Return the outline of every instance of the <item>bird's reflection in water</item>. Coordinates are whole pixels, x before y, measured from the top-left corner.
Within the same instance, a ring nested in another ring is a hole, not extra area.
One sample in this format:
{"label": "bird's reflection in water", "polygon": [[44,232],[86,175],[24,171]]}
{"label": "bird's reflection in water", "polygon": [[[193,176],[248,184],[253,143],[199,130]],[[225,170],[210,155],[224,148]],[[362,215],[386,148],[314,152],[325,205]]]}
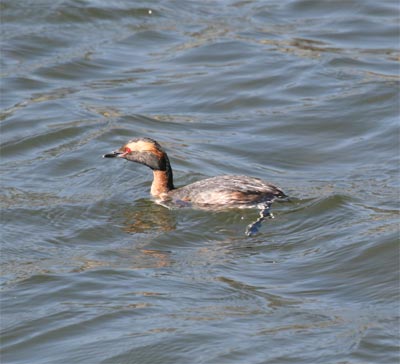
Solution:
{"label": "bird's reflection in water", "polygon": [[[130,234],[149,234],[152,236],[161,234],[176,230],[176,219],[174,214],[170,210],[163,206],[159,205],[148,199],[140,199],[128,208],[122,209],[121,213],[122,227],[123,231]],[[152,241],[151,237],[149,242],[148,238],[141,242],[135,242],[134,247],[121,247],[113,251],[113,255],[118,255],[118,260],[121,265],[123,261],[126,265],[129,260],[128,266],[133,269],[158,268],[167,267],[172,264],[170,252],[166,251],[148,248],[148,244]]]}
{"label": "bird's reflection in water", "polygon": [[136,201],[136,202],[134,207],[123,211],[124,222],[123,223],[123,230],[128,233],[142,233],[158,231],[166,232],[176,230],[176,220],[174,215],[165,207],[157,204],[150,200],[143,199]]}
{"label": "bird's reflection in water", "polygon": [[168,267],[172,265],[173,261],[170,256],[170,252],[163,251],[157,250],[144,249],[140,249],[140,252],[145,261],[147,261],[148,265],[152,268],[163,268]]}

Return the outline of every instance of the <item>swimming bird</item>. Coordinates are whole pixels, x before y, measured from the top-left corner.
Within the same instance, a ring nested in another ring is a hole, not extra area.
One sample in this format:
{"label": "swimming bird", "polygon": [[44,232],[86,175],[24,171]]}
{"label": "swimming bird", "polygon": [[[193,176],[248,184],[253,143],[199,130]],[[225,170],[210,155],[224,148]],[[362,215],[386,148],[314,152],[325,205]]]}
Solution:
{"label": "swimming bird", "polygon": [[273,201],[277,199],[283,199],[288,196],[278,187],[261,179],[257,178],[239,175],[224,175],[204,179],[176,189],[173,180],[173,173],[167,154],[158,142],[150,138],[143,137],[130,140],[116,151],[103,155],[104,158],[118,158],[146,165],[153,171],[153,180],[150,192],[158,203],[166,205],[175,205],[179,207],[190,206],[210,210],[218,210],[230,208],[258,208],[261,216],[253,223],[247,226],[246,235],[252,235],[257,231],[265,217],[273,218],[270,208]]}

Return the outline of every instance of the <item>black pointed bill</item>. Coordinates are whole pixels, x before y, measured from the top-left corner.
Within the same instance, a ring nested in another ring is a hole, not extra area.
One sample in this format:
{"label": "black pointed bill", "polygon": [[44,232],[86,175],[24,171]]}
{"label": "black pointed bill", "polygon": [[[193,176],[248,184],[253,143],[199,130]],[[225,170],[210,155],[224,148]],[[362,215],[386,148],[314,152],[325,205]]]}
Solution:
{"label": "black pointed bill", "polygon": [[112,158],[119,157],[124,154],[118,151],[114,151],[110,153],[108,153],[103,155],[103,158]]}

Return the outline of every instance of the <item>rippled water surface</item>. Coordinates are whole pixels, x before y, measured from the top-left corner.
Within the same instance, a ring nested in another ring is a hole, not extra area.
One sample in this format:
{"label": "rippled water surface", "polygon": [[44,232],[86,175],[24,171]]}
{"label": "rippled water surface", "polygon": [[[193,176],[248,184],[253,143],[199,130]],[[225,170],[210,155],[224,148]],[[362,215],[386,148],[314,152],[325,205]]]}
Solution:
{"label": "rippled water surface", "polygon": [[[2,288],[1,301],[1,363],[52,363],[161,363],[398,363],[399,359],[399,96],[399,16],[398,1],[312,1],[304,0],[204,1],[2,0],[1,5],[1,239]],[[185,209],[169,210],[153,202],[148,194],[152,175],[146,167],[121,160],[104,160],[100,156],[141,135],[156,139],[168,150],[177,186],[218,174],[247,174],[277,183],[291,198],[290,202],[274,204],[275,219],[265,221],[258,235],[245,237],[244,228],[257,217],[257,210],[210,212]]]}

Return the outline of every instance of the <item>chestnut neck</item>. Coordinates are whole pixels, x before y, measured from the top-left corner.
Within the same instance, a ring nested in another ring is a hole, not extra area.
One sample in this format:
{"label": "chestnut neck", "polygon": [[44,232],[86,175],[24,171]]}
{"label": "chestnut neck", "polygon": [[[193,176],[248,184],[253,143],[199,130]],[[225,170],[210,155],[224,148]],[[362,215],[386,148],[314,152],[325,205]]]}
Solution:
{"label": "chestnut neck", "polygon": [[151,187],[151,195],[155,197],[159,197],[165,194],[174,189],[173,180],[173,176],[172,171],[169,160],[165,152],[163,156],[165,159],[165,166],[162,170],[156,169],[153,170],[153,181]]}

